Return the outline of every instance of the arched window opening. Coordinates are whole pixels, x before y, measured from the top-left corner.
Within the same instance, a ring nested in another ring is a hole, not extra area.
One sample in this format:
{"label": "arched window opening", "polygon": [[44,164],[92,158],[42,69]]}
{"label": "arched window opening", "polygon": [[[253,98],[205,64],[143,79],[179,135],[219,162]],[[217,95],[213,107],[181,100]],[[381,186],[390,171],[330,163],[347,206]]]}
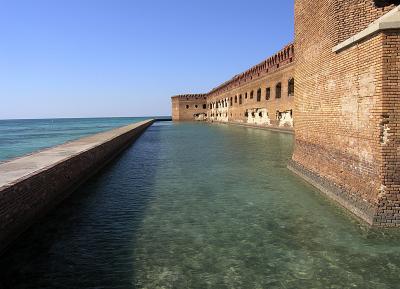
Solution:
{"label": "arched window opening", "polygon": [[254,119],[255,117],[255,112],[252,112],[251,114]]}
{"label": "arched window opening", "polygon": [[243,104],[242,103],[242,96],[240,93],[239,98],[239,105]]}
{"label": "arched window opening", "polygon": [[248,93],[246,91],[245,95],[245,99],[249,98],[248,97]]}
{"label": "arched window opening", "polygon": [[293,96],[294,94],[294,78],[290,78],[288,81],[288,96]]}
{"label": "arched window opening", "polygon": [[270,99],[271,91],[270,87],[267,87],[266,90],[266,100],[269,100]]}
{"label": "arched window opening", "polygon": [[246,111],[244,115],[246,116],[244,117],[248,117],[248,112]]}
{"label": "arched window opening", "polygon": [[261,89],[260,87],[257,91],[257,102],[260,102],[261,101],[261,97],[262,91],[261,93]]}
{"label": "arched window opening", "polygon": [[230,100],[230,106],[234,105],[233,104],[233,97],[231,97]]}
{"label": "arched window opening", "polygon": [[250,94],[250,99],[253,99],[254,95],[254,91],[251,91]]}
{"label": "arched window opening", "polygon": [[235,103],[237,103],[237,95],[235,95]]}
{"label": "arched window opening", "polygon": [[189,109],[189,105],[186,105],[186,109]]}
{"label": "arched window opening", "polygon": [[259,112],[259,117],[262,117],[262,112]]}
{"label": "arched window opening", "polygon": [[281,83],[279,83],[276,85],[276,89],[275,98],[281,98]]}
{"label": "arched window opening", "polygon": [[198,108],[198,105],[196,103],[195,108]]}

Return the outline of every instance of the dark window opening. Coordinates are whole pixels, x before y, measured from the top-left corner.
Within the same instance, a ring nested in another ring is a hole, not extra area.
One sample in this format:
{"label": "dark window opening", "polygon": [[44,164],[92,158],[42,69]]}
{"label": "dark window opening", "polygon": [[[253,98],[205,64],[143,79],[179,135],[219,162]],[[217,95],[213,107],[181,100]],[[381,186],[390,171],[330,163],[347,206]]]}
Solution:
{"label": "dark window opening", "polygon": [[375,6],[380,8],[394,4],[396,5],[400,5],[400,0],[374,0]]}
{"label": "dark window opening", "polygon": [[233,104],[233,98],[231,96],[230,101],[230,106],[234,105]]}
{"label": "dark window opening", "polygon": [[198,108],[198,105],[196,103],[195,108]]}
{"label": "dark window opening", "polygon": [[252,112],[251,114],[254,119],[255,117],[255,112]]}
{"label": "dark window opening", "polygon": [[270,87],[269,87],[267,88],[266,89],[266,100],[269,100],[270,99],[271,91]]}
{"label": "dark window opening", "polygon": [[206,109],[206,104],[203,104],[203,109]]}
{"label": "dark window opening", "polygon": [[251,91],[250,94],[250,99],[253,99],[254,93],[254,91]]}
{"label": "dark window opening", "polygon": [[294,78],[292,78],[288,80],[288,96],[293,96],[294,94]]}
{"label": "dark window opening", "polygon": [[278,83],[276,86],[276,91],[275,98],[281,98],[281,83]]}
{"label": "dark window opening", "polygon": [[239,105],[243,104],[242,103],[242,96],[240,93],[239,98]]}
{"label": "dark window opening", "polygon": [[235,97],[235,103],[237,103],[237,94]]}
{"label": "dark window opening", "polygon": [[260,87],[257,91],[257,102],[260,102],[261,101],[261,97],[262,91],[261,93],[261,89]]}
{"label": "dark window opening", "polygon": [[248,117],[248,112],[246,111],[244,115],[246,116],[244,117]]}
{"label": "dark window opening", "polygon": [[189,109],[189,105],[186,105],[186,109]]}
{"label": "dark window opening", "polygon": [[259,117],[262,117],[262,112],[259,112]]}
{"label": "dark window opening", "polygon": [[248,93],[246,91],[245,95],[245,99],[249,98],[248,97]]}

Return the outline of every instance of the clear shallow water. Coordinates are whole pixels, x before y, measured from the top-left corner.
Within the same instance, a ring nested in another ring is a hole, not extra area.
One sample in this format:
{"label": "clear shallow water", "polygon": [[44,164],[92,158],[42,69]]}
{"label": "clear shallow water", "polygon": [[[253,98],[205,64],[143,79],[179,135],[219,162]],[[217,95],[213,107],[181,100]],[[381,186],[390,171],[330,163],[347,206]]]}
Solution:
{"label": "clear shallow water", "polygon": [[158,123],[149,128],[136,142],[113,163],[77,191],[57,209],[26,233],[0,260],[0,284],[6,288],[258,288],[398,288],[400,279],[400,234],[393,230],[370,230],[329,202],[314,189],[288,171],[285,166],[292,150],[293,136],[248,128],[219,125]]}
{"label": "clear shallow water", "polygon": [[18,120],[0,120],[0,161],[12,158],[45,148],[61,144],[65,142],[83,137],[89,135],[143,120],[147,118],[124,118],[81,118],[59,119],[36,119],[32,120],[28,119]]}

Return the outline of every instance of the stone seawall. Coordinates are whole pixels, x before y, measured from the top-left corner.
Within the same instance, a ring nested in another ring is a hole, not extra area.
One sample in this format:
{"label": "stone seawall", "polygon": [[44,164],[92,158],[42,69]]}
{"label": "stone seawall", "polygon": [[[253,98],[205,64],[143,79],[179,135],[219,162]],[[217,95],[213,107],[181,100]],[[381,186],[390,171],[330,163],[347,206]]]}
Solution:
{"label": "stone seawall", "polygon": [[83,182],[96,173],[130,144],[147,128],[155,121],[151,119],[83,138],[11,160],[0,165],[0,253],[17,237],[34,222],[66,197]]}

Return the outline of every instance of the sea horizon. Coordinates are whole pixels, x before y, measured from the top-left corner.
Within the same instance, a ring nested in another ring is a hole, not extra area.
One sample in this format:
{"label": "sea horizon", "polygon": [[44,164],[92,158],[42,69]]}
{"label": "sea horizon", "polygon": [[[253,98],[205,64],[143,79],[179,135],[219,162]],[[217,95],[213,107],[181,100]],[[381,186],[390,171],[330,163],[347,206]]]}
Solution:
{"label": "sea horizon", "polygon": [[153,118],[162,119],[168,119],[168,116],[146,116],[144,117],[93,117],[71,118],[49,118],[27,119],[14,119],[0,120],[0,162],[5,162],[18,157],[55,146],[84,137],[147,119]]}

